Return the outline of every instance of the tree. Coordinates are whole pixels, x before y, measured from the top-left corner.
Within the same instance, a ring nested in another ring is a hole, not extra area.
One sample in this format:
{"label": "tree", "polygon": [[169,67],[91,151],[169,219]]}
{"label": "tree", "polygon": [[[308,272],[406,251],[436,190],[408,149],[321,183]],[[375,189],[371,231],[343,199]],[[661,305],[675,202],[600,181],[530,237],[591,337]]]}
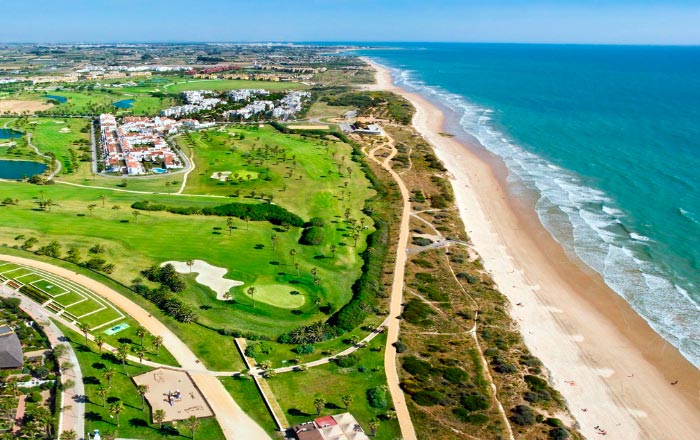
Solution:
{"label": "tree", "polygon": [[139,211],[136,211],[136,210],[132,212],[132,214],[134,218],[134,222],[137,223],[138,216],[140,215]]}
{"label": "tree", "polygon": [[113,369],[108,367],[102,374],[103,377],[107,382],[108,387],[111,387],[111,381],[115,373]]}
{"label": "tree", "polygon": [[126,362],[128,357],[129,351],[129,346],[126,344],[122,344],[117,348],[116,353],[116,357],[121,361],[126,375],[129,377],[128,370],[127,372],[126,366]]}
{"label": "tree", "polygon": [[105,207],[106,197],[105,193],[104,195],[103,193],[100,197],[101,201],[102,199],[103,208]]}
{"label": "tree", "polygon": [[157,409],[153,414],[153,418],[154,422],[159,424],[159,429],[161,429],[162,431],[164,421],[166,416],[165,411],[161,409]]}
{"label": "tree", "polygon": [[145,335],[146,337],[147,332],[145,328],[141,326],[140,326],[135,330],[135,334],[140,338],[140,344],[143,348],[143,342]]}
{"label": "tree", "polygon": [[98,348],[99,352],[99,354],[102,354],[102,348],[104,344],[104,340],[102,336],[100,335],[99,335],[95,337],[94,341]]}
{"label": "tree", "polygon": [[159,349],[163,342],[163,337],[161,336],[154,336],[153,339],[153,345],[156,350],[156,355],[158,355]]}
{"label": "tree", "polygon": [[78,326],[79,330],[83,332],[85,340],[85,344],[87,347],[88,341],[88,333],[90,329],[90,328],[87,324],[80,322],[82,323],[78,323],[77,328]]}
{"label": "tree", "polygon": [[313,403],[318,415],[320,415],[321,411],[325,408],[326,401],[322,398],[316,398]]}
{"label": "tree", "polygon": [[109,388],[104,386],[105,385],[100,384],[97,388],[96,390],[97,394],[101,397],[102,401],[102,407],[105,407],[106,403],[106,397],[109,391]]}
{"label": "tree", "polygon": [[94,209],[97,205],[95,204],[91,204],[87,206],[87,208],[89,212],[89,216],[92,216],[92,213]]}
{"label": "tree", "polygon": [[229,235],[231,236],[232,235],[232,231],[235,227],[233,218],[231,217],[227,217],[226,224],[229,231]]}
{"label": "tree", "polygon": [[297,252],[295,249],[291,249],[289,252],[289,253],[292,258],[292,263],[294,266],[295,262],[295,256]]}
{"label": "tree", "polygon": [[247,289],[247,293],[250,295],[253,302],[253,308],[255,308],[254,293],[255,295],[256,289],[256,288],[252,286]]}
{"label": "tree", "polygon": [[348,410],[350,405],[353,401],[353,397],[350,395],[346,394],[341,397],[341,401],[342,401],[344,405],[346,410]]}
{"label": "tree", "polygon": [[295,263],[295,266],[294,264],[297,273],[297,277],[301,276],[300,275],[300,265],[299,263]]}
{"label": "tree", "polygon": [[379,421],[376,419],[370,419],[368,425],[368,426],[370,430],[370,435],[372,436],[376,436],[376,432],[378,428],[379,424]]}
{"label": "tree", "polygon": [[336,256],[337,247],[334,243],[334,245],[331,245],[332,258],[335,260]]}
{"label": "tree", "polygon": [[47,408],[40,406],[35,408],[31,414],[33,418],[45,433],[46,437],[51,437],[51,434],[54,422],[54,418]]}
{"label": "tree", "polygon": [[143,363],[143,357],[145,356],[146,352],[146,350],[142,347],[140,347],[136,352],[137,355],[141,364]]}
{"label": "tree", "polygon": [[112,402],[109,406],[109,413],[116,418],[116,423],[117,427],[119,427],[120,419],[120,415],[124,408],[124,403],[120,400],[116,400],[118,401]]}
{"label": "tree", "polygon": [[141,398],[142,404],[142,411],[146,410],[145,409],[145,395],[148,391],[148,387],[145,385],[138,385],[137,387],[137,391]]}
{"label": "tree", "polygon": [[192,440],[193,439],[194,440],[195,436],[195,431],[199,428],[200,424],[200,421],[193,415],[186,419],[184,423],[186,427],[190,430]]}
{"label": "tree", "polygon": [[277,242],[278,241],[278,237],[276,234],[272,234],[270,239],[271,239],[273,253],[275,251]]}
{"label": "tree", "polygon": [[61,435],[60,440],[77,440],[77,433],[73,430],[67,430],[69,431],[64,431]]}

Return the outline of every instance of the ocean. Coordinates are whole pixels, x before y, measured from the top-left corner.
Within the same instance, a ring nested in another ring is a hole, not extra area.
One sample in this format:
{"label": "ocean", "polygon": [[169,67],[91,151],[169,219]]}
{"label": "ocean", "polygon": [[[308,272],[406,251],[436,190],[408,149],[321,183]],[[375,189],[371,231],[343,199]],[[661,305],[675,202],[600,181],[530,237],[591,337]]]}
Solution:
{"label": "ocean", "polygon": [[564,248],[603,276],[607,284],[627,301],[657,331],[695,365],[700,365],[700,47],[470,44],[389,44],[379,49],[358,52],[392,69],[397,84],[449,109],[448,119],[457,120],[456,129],[477,138],[484,148],[501,158],[507,167],[511,192],[536,194],[535,210],[543,225]]}

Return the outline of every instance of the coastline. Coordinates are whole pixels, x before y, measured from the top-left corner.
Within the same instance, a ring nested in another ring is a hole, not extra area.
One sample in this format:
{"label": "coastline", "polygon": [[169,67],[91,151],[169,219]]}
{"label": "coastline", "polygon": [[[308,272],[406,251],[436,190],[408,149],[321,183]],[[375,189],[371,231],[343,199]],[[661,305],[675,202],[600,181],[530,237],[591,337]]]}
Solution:
{"label": "coastline", "polygon": [[413,125],[431,144],[451,174],[457,203],[469,237],[499,289],[513,304],[522,303],[523,307],[511,307],[510,314],[520,325],[521,334],[532,353],[542,360],[550,375],[551,383],[564,397],[583,434],[590,439],[598,436],[595,426],[605,429],[611,438],[687,439],[696,437],[700,429],[700,372],[683,357],[678,350],[656,333],[624,300],[605,284],[601,276],[580,262],[574,261],[543,227],[531,206],[510,197],[503,170],[475,141],[471,144],[438,134],[444,131],[444,113],[424,98],[395,86],[388,70],[367,59],[362,59],[377,69],[377,84],[371,88],[393,91],[407,98],[416,107]]}

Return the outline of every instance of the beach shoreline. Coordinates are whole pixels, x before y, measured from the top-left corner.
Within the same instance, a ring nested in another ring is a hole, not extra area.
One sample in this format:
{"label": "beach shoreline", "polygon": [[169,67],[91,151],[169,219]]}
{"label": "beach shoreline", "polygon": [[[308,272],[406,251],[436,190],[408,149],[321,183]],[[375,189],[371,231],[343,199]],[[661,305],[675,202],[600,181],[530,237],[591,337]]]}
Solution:
{"label": "beach shoreline", "polygon": [[438,107],[424,98],[394,85],[389,71],[368,59],[362,58],[377,70],[377,83],[370,88],[395,92],[409,99],[416,109],[413,125],[433,147],[451,175],[458,207],[469,237],[499,289],[512,303],[511,315],[518,323],[526,345],[544,364],[550,375],[551,384],[563,395],[583,434],[588,438],[596,438],[600,435],[596,427],[604,428],[608,438],[688,439],[697,437],[700,427],[700,372],[674,347],[660,336],[618,295],[607,286],[601,276],[567,253],[542,226],[531,205],[510,196],[505,178],[505,169],[478,144],[442,135],[445,115]]}

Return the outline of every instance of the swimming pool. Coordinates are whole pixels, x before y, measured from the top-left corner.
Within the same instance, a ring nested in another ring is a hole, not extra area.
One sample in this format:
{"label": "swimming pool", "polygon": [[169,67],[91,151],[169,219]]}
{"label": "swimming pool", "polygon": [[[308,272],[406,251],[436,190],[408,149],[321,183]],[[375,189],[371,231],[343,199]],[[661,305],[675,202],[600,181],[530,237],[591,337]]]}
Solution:
{"label": "swimming pool", "polygon": [[159,168],[154,168],[150,171],[153,171],[155,173],[162,174],[167,173],[167,169]]}

